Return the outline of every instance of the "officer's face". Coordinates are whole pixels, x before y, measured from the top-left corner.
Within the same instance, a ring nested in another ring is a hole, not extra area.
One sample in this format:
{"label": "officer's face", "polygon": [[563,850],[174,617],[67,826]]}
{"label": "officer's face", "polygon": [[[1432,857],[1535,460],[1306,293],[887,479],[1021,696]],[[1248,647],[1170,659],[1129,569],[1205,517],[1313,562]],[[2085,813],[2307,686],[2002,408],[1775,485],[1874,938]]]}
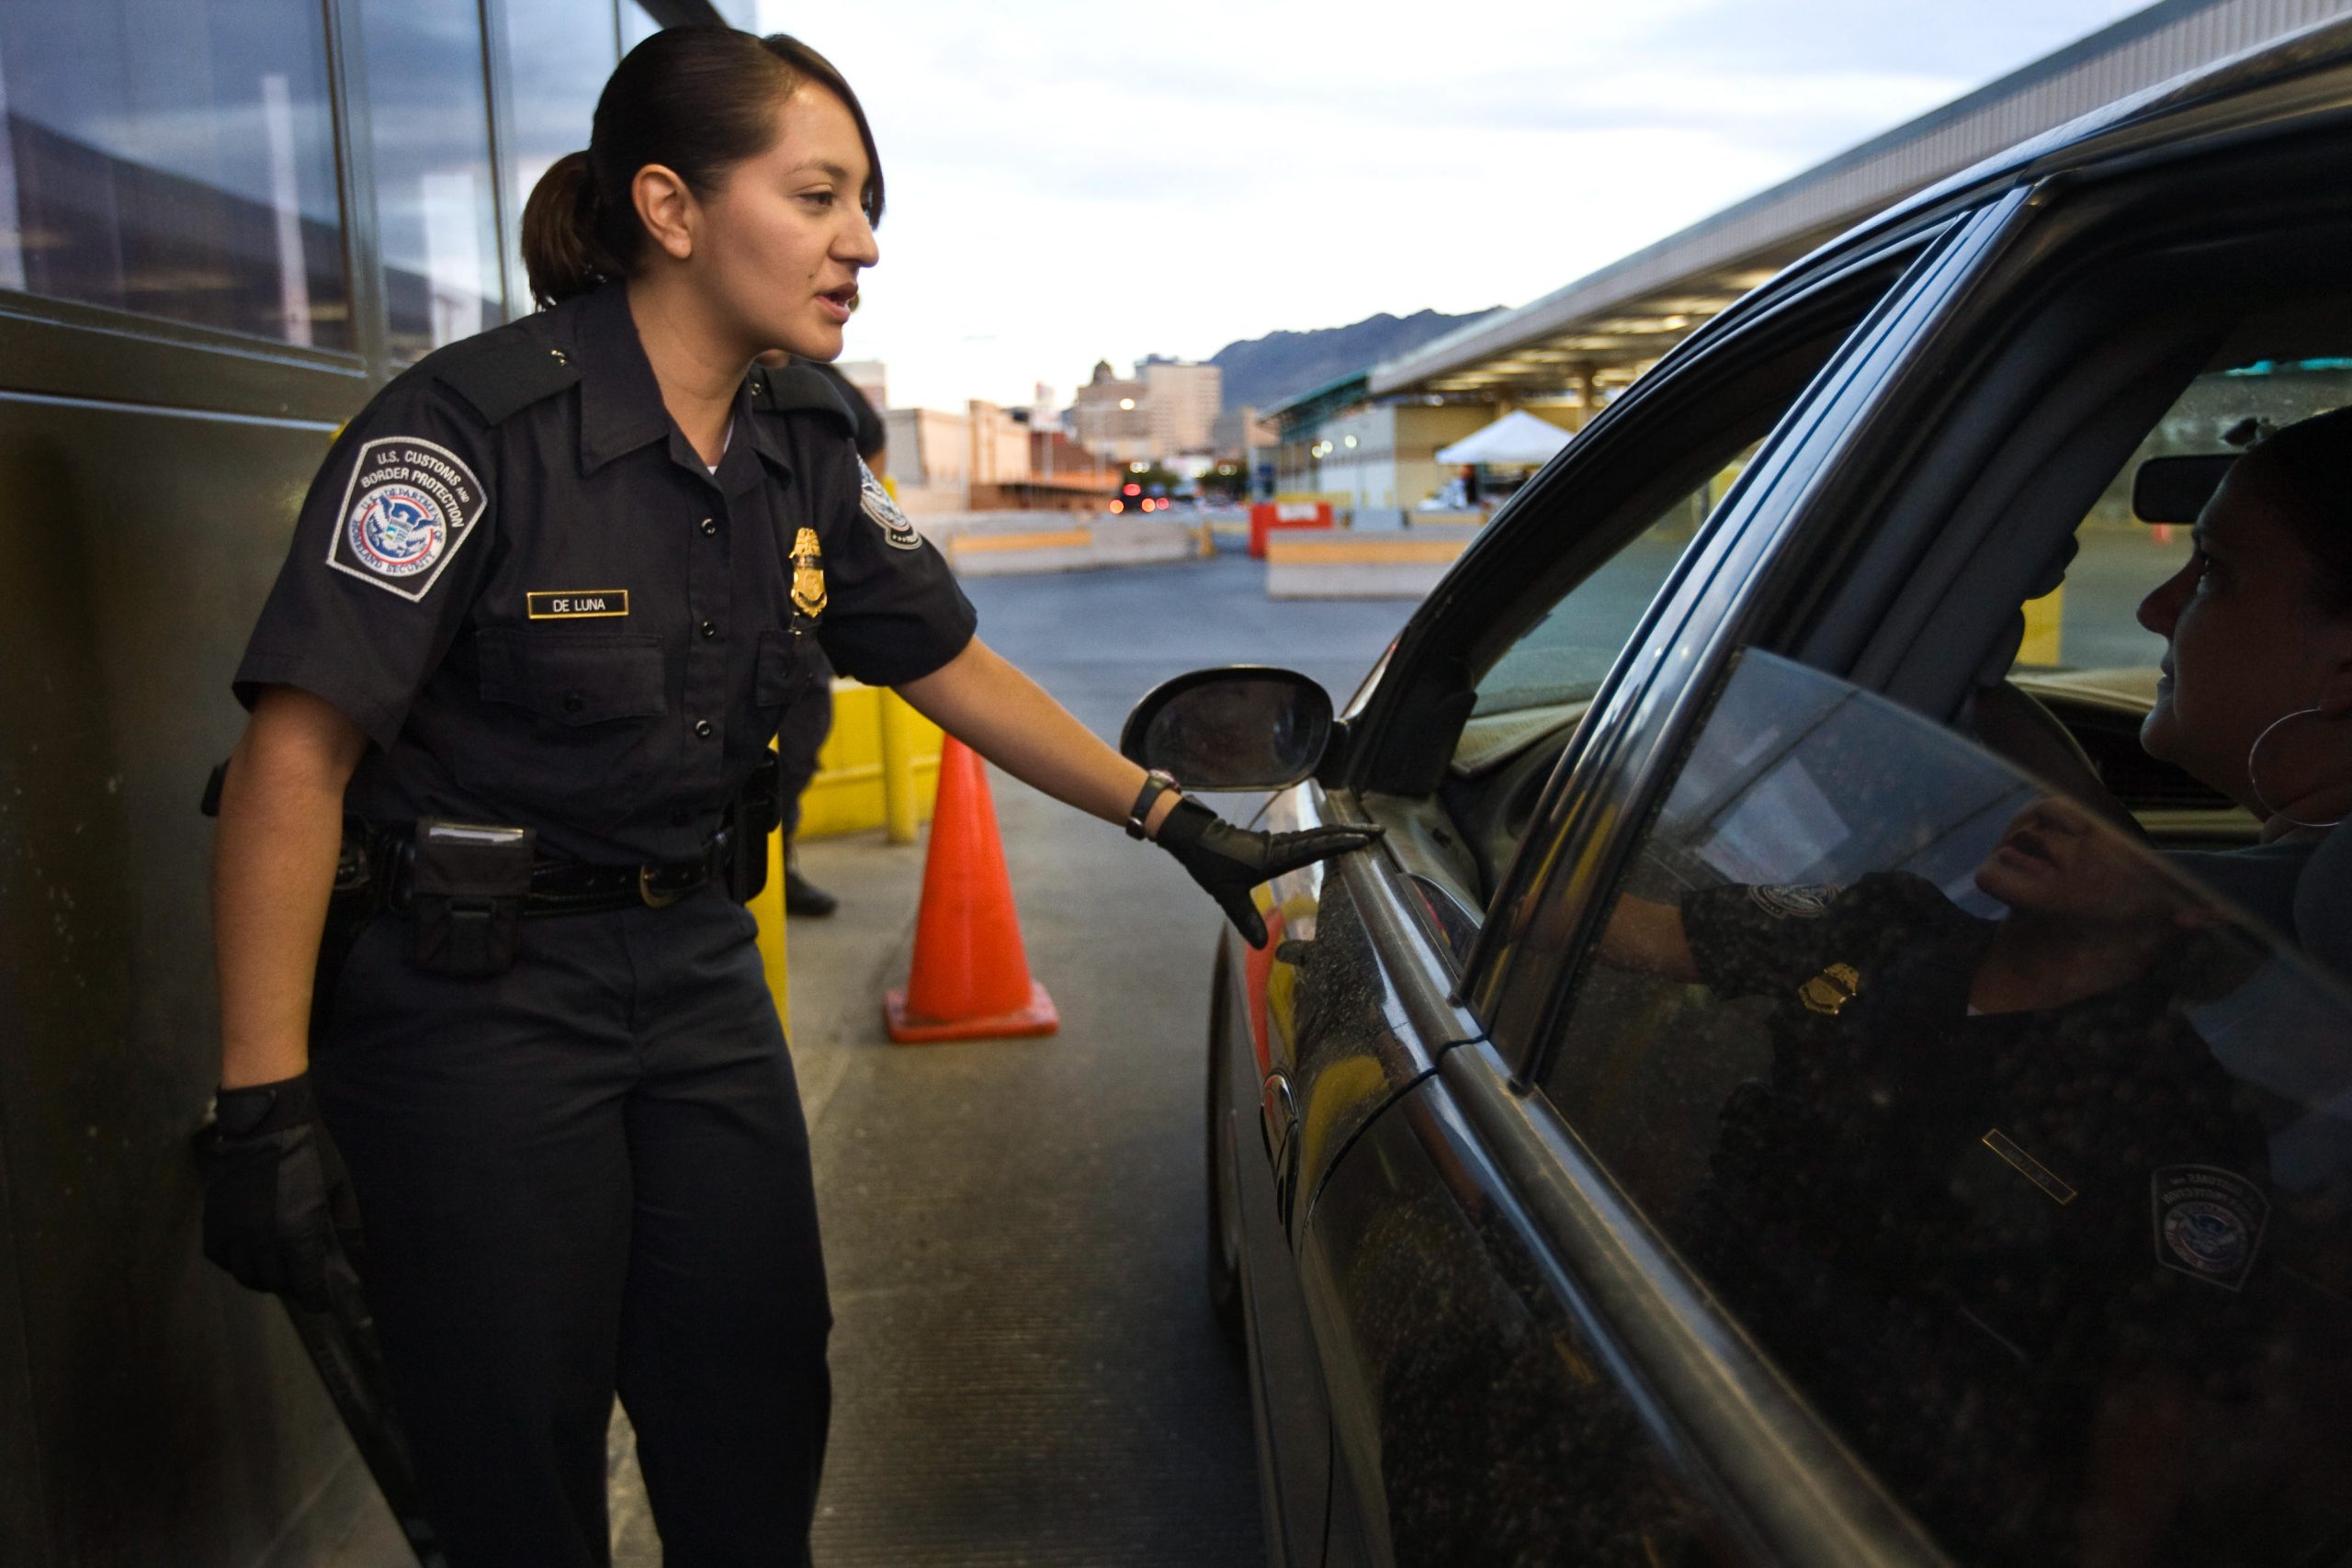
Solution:
{"label": "officer's face", "polygon": [[2009,822],[1995,850],[1974,874],[1978,888],[2017,911],[2144,929],[2159,929],[2186,912],[2181,895],[2116,833],[2070,802],[2049,797],[2024,808]]}
{"label": "officer's face", "polygon": [[858,200],[870,169],[854,119],[840,100],[821,88],[807,85],[785,101],[778,114],[780,135],[767,151],[736,166],[703,206],[694,256],[709,299],[754,349],[783,349],[794,356],[831,361],[842,351],[842,327],[855,305],[860,270],[878,261],[878,247]]}

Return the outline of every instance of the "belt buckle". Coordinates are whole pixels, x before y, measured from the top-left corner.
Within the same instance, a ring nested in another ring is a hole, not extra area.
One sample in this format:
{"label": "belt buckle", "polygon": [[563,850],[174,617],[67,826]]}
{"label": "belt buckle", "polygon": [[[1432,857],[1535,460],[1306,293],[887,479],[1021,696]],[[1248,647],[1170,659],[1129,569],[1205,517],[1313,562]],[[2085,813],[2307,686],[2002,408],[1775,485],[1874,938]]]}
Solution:
{"label": "belt buckle", "polygon": [[692,891],[692,886],[683,887],[673,892],[658,891],[652,882],[653,868],[640,865],[638,872],[638,890],[641,902],[647,907],[657,909],[665,908],[675,904]]}

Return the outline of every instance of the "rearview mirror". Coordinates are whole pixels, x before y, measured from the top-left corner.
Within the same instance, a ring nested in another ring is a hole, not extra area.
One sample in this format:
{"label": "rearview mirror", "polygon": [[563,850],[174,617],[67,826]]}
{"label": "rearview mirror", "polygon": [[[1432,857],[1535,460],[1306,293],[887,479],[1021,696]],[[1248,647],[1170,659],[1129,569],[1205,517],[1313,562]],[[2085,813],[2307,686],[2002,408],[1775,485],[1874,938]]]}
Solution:
{"label": "rearview mirror", "polygon": [[1121,733],[1121,752],[1147,768],[1166,770],[1187,790],[1259,791],[1286,788],[1312,775],[1329,744],[1334,718],[1330,698],[1316,682],[1297,672],[1272,667],[1231,667],[1194,671],[1166,682],[1145,696],[1131,713]]}
{"label": "rearview mirror", "polygon": [[2195,523],[2237,459],[2236,453],[2154,458],[2142,463],[2134,475],[2132,502],[2133,513],[2143,523]]}

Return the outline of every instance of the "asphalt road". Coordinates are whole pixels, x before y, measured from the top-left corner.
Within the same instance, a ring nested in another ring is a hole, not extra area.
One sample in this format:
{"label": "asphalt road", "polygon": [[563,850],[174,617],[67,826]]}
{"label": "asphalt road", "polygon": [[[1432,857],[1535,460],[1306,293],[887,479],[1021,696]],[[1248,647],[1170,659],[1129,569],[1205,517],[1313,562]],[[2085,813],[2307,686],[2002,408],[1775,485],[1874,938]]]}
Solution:
{"label": "asphalt road", "polygon": [[[994,790],[1031,968],[1060,1006],[1062,1032],[1047,1040],[916,1047],[886,1044],[878,1024],[881,987],[902,980],[922,852],[859,840],[806,846],[805,869],[845,899],[842,917],[792,926],[793,1031],[811,1128],[835,1312],[836,1414],[816,1542],[826,1568],[944,1564],[1229,1565],[1262,1561],[1253,1440],[1244,1386],[1205,1306],[1202,1104],[1211,908],[1167,857],[996,774]],[[1235,661],[1285,663],[1319,678],[1342,700],[1410,610],[1406,603],[1270,603],[1258,564],[1230,556],[1187,565],[970,582],[983,636],[1106,738],[1151,683],[1194,667]]]}

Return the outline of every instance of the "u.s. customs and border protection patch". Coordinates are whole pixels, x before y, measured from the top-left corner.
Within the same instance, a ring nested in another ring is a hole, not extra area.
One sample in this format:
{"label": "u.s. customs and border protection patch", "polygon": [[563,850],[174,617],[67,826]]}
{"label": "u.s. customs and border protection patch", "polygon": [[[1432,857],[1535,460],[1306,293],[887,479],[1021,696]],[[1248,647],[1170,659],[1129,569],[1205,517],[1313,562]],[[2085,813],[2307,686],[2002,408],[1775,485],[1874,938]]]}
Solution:
{"label": "u.s. customs and border protection patch", "polygon": [[906,550],[919,549],[922,543],[922,536],[899,507],[881,482],[860,457],[857,462],[861,489],[861,508],[882,531],[888,543],[894,547]]}
{"label": "u.s. customs and border protection patch", "polygon": [[2268,1201],[2257,1184],[2233,1172],[2210,1166],[2186,1165],[2160,1168],[2152,1174],[2151,1190],[2156,1258],[2161,1265],[2233,1292],[2240,1290],[2250,1274],[2267,1224]]}
{"label": "u.s. customs and border protection patch", "polygon": [[1844,889],[1838,885],[1752,885],[1747,889],[1749,901],[1776,919],[1816,919],[1825,917],[1831,903]]}
{"label": "u.s. customs and border protection patch", "polygon": [[794,608],[813,621],[821,616],[829,602],[823,570],[821,547],[815,529],[804,526],[797,530],[791,554],[792,578],[790,597]]}
{"label": "u.s. customs and border protection patch", "polygon": [[370,440],[360,447],[342,503],[326,565],[413,602],[423,598],[484,513],[482,488],[463,460],[444,446],[416,437],[394,436]]}

